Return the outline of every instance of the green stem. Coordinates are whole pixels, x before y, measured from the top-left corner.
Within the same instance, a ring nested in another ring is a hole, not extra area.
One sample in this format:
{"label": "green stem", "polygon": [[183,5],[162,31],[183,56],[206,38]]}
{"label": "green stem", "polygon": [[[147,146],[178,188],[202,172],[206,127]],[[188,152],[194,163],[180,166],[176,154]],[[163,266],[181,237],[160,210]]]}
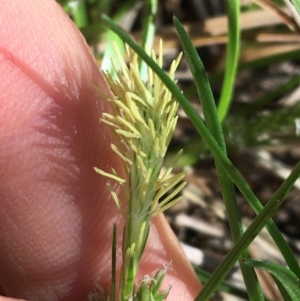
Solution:
{"label": "green stem", "polygon": [[[122,252],[123,258],[123,262],[121,270],[120,289],[120,301],[128,301],[132,296],[134,291],[135,285],[136,276],[140,261],[148,236],[150,228],[150,222],[148,217],[146,221],[132,217],[126,218],[126,225],[124,226],[123,245]],[[142,235],[143,242],[139,241]],[[142,248],[137,248],[141,245],[142,243]]]}

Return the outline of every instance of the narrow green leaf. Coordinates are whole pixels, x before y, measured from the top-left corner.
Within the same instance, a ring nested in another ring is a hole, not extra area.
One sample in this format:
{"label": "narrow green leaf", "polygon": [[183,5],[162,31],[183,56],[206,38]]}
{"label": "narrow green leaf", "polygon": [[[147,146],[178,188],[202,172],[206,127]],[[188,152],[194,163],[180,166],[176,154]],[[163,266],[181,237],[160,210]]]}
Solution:
{"label": "narrow green leaf", "polygon": [[276,277],[272,276],[272,277],[276,284],[282,296],[284,301],[293,301],[288,292],[287,292],[282,284]]}
{"label": "narrow green leaf", "polygon": [[221,126],[218,116],[214,98],[207,75],[200,57],[199,56],[186,31],[177,17],[173,17],[173,22],[179,37],[184,53],[189,65],[190,69],[192,73],[196,88],[201,102],[206,123],[209,130],[216,140],[221,148],[226,152],[226,148]]}
{"label": "narrow green leaf", "polygon": [[250,259],[243,259],[244,263],[249,266],[263,270],[267,271],[268,272],[280,282],[293,301],[298,301],[300,297],[300,285],[298,277],[289,269],[283,266],[273,263],[269,262]]}
{"label": "narrow green leaf", "polygon": [[[219,120],[215,103],[209,82],[202,62],[188,35],[178,18],[174,17],[173,20],[175,26],[186,57],[191,70],[202,106],[205,119],[208,129],[223,151],[226,155],[226,147],[221,125]],[[232,181],[230,177],[225,170],[216,157],[215,156],[215,161],[227,215],[233,239],[235,243],[243,234],[243,227],[234,189]],[[254,270],[244,265],[241,261],[240,265],[243,275],[244,281],[248,291],[250,300],[256,300],[254,301],[264,300],[261,288],[257,280],[257,277]],[[251,258],[247,249],[246,248],[243,253],[243,257]]]}
{"label": "narrow green leaf", "polygon": [[240,45],[240,0],[227,0],[228,31],[228,41],[226,55],[226,62],[224,79],[221,94],[220,101],[218,107],[218,112],[221,123],[226,116],[229,110],[234,88],[235,78],[238,66],[238,62]]}

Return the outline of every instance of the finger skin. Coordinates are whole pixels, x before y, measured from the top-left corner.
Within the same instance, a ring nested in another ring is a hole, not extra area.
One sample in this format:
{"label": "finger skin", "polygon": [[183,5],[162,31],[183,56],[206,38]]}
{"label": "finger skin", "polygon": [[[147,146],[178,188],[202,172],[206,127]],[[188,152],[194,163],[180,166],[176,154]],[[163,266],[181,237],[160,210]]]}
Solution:
{"label": "finger skin", "polygon": [[[54,0],[9,0],[0,2],[0,209],[0,285],[6,296],[31,300],[84,300],[95,280],[108,289],[111,275],[110,258],[111,235],[113,224],[117,224],[120,235],[123,221],[106,187],[107,180],[94,172],[94,166],[108,171],[112,167],[120,170],[120,162],[110,148],[113,138],[109,130],[98,121],[102,112],[108,110],[104,102],[97,98],[91,84],[95,84],[108,94],[110,90],[106,85],[83,38]],[[174,287],[168,300],[191,300],[201,288],[190,267],[182,257],[175,239],[163,217],[156,217],[141,271],[141,275],[152,271],[171,261],[173,268],[166,281]],[[118,247],[118,269],[120,265],[121,253]],[[0,301],[9,300],[0,296]]]}
{"label": "finger skin", "polygon": [[0,189],[1,197],[0,222],[1,227],[0,240],[1,247],[0,262],[1,269],[0,282],[5,293],[9,296],[23,298],[30,300],[83,300],[97,277],[105,285],[110,274],[109,253],[112,224],[120,218],[106,188],[106,179],[95,174],[93,166],[107,169],[117,161],[110,150],[111,136],[107,130],[100,128],[99,118],[105,106],[95,96],[91,82],[107,90],[86,44],[73,25],[54,1],[20,1],[2,1],[0,5],[1,19],[1,98],[0,155],[1,177]]}

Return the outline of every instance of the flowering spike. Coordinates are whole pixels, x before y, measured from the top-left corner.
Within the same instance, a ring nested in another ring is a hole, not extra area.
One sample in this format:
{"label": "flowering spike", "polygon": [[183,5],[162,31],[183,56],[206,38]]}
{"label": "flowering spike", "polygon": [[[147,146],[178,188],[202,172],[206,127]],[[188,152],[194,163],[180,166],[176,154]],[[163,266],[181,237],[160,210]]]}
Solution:
{"label": "flowering spike", "polygon": [[[150,228],[150,218],[162,212],[181,199],[181,197],[175,198],[186,183],[181,183],[186,172],[171,176],[172,168],[168,168],[166,172],[161,175],[163,161],[177,122],[177,115],[178,103],[173,99],[170,92],[155,73],[148,67],[148,82],[143,82],[139,68],[140,64],[138,56],[126,46],[127,53],[129,57],[129,65],[126,64],[116,46],[114,47],[118,62],[112,63],[117,78],[113,79],[107,71],[104,76],[110,87],[114,97],[106,97],[106,101],[110,104],[112,114],[104,113],[101,120],[110,127],[119,141],[111,146],[113,150],[122,160],[127,182],[124,186],[125,180],[113,170],[110,174],[95,167],[96,172],[115,181],[121,186],[122,192],[127,198],[128,204],[123,207],[117,196],[116,190],[109,186],[113,198],[125,218],[122,253],[123,253],[123,264],[120,279],[120,301],[136,300],[140,293],[144,296],[155,296],[155,301],[164,299],[167,293],[159,294],[160,281],[152,281],[150,286],[143,280],[140,284],[139,288],[135,287],[135,279],[139,263],[146,244]],[[158,58],[154,51],[150,52],[152,59],[162,68],[163,62],[163,55],[162,42],[160,41]],[[181,54],[171,65],[169,73],[170,78],[174,81],[174,74],[180,60]],[[179,152],[172,163],[176,162],[181,152]],[[167,194],[170,190],[174,190],[168,196]]]}

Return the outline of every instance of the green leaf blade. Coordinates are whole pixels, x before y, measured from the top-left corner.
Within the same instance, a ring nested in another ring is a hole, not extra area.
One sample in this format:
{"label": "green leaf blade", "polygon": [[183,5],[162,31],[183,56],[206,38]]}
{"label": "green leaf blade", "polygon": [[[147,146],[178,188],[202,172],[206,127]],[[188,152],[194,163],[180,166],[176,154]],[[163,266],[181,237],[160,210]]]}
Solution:
{"label": "green leaf blade", "polygon": [[279,288],[283,296],[287,294],[289,295],[292,301],[298,301],[300,294],[300,285],[298,277],[289,269],[283,266],[274,263],[263,261],[248,259],[243,260],[245,264],[251,267],[260,269],[266,271],[272,275],[282,285]]}

